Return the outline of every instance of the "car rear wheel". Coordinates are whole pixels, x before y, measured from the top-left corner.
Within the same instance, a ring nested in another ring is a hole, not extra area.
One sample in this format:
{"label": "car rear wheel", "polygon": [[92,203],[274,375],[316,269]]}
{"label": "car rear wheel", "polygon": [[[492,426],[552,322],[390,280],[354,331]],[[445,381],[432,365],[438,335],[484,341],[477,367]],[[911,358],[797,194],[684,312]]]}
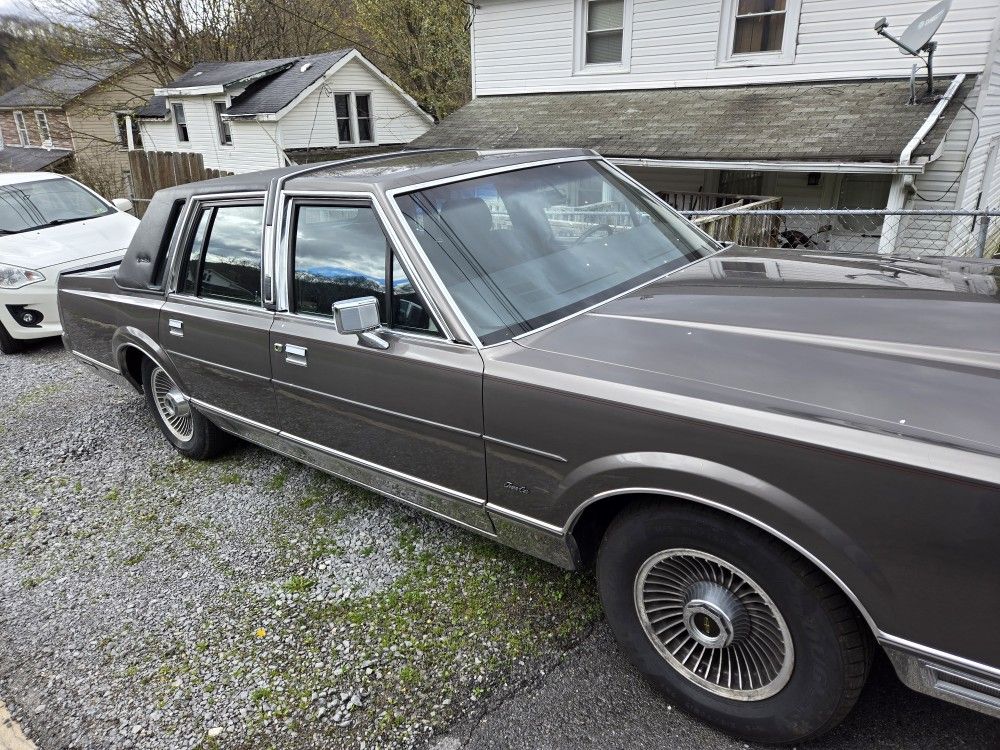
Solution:
{"label": "car rear wheel", "polygon": [[617,517],[606,532],[598,557],[599,590],[609,622],[625,652],[646,678],[680,708],[728,733],[748,741],[789,744],[815,739],[840,723],[853,707],[867,678],[872,655],[871,636],[856,609],[823,573],[793,550],[758,529],[733,518],[707,510],[654,501],[637,504]]}
{"label": "car rear wheel", "polygon": [[24,347],[24,342],[13,338],[6,329],[2,322],[0,324],[0,353],[7,354],[14,354],[23,351]]}
{"label": "car rear wheel", "polygon": [[193,407],[193,406],[163,367],[145,358],[142,367],[143,388],[147,403],[161,431],[170,443],[182,454],[192,459],[201,460],[212,458],[222,452],[230,443],[229,436],[209,421]]}

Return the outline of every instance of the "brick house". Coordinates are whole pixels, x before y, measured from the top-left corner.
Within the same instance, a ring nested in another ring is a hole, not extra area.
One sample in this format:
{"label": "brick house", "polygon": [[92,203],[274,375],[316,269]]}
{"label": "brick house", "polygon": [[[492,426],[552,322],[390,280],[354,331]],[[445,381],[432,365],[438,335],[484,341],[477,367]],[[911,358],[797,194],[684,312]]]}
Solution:
{"label": "brick house", "polygon": [[127,193],[129,182],[128,149],[141,147],[137,122],[131,113],[143,103],[160,79],[146,64],[126,58],[114,58],[61,64],[48,73],[0,95],[0,171],[57,171],[71,174],[108,197],[117,197]]}

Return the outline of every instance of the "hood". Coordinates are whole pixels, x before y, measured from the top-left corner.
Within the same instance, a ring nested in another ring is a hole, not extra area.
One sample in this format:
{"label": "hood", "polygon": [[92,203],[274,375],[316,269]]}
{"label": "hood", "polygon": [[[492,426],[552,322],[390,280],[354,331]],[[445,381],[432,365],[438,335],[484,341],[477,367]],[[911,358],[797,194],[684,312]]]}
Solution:
{"label": "hood", "polygon": [[923,439],[1000,455],[1000,401],[994,397],[1000,382],[1000,262],[954,258],[905,259],[880,256],[839,256],[807,252],[732,247],[588,312],[518,340],[522,346],[591,363],[605,379],[738,405]]}
{"label": "hood", "polygon": [[108,254],[128,247],[139,220],[128,214],[116,212],[105,216],[11,235],[0,235],[0,262],[34,270],[38,270],[75,261],[85,261],[96,256]]}

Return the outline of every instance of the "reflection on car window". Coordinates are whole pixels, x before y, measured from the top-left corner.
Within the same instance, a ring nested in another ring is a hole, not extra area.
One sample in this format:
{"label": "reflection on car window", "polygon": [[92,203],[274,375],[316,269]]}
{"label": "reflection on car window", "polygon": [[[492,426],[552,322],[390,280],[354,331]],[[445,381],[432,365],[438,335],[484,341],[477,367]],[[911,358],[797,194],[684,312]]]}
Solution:
{"label": "reflection on car window", "polygon": [[714,252],[718,247],[676,215],[602,165],[588,160],[538,166],[449,183],[400,196],[397,200],[412,230],[461,310],[484,344],[496,343],[582,309]]}
{"label": "reflection on car window", "polygon": [[0,234],[11,234],[113,214],[115,209],[76,183],[66,178],[55,178],[0,186]]}
{"label": "reflection on car window", "polygon": [[391,291],[392,327],[402,330],[436,336],[442,336],[441,332],[406,274],[404,269],[394,254],[392,258],[392,287]]}
{"label": "reflection on car window", "polygon": [[[181,275],[179,291],[196,294],[201,297],[248,304],[260,304],[261,282],[262,204],[209,207],[202,211]],[[197,287],[193,284],[197,278]]]}
{"label": "reflection on car window", "polygon": [[294,257],[294,311],[331,317],[334,302],[373,295],[380,301],[381,319],[385,324],[385,289],[387,240],[372,208],[364,206],[341,207],[337,206],[305,205],[297,209]]}
{"label": "reflection on car window", "polygon": [[[331,317],[334,302],[363,297],[375,297],[379,303],[381,322],[396,329],[441,336],[440,330],[394,254],[390,250],[388,240],[373,207],[366,205],[337,206],[331,205],[300,205],[296,210],[293,257],[294,270],[292,307],[295,312]],[[391,257],[391,286],[386,286],[386,266]],[[392,314],[387,316],[387,297]]]}

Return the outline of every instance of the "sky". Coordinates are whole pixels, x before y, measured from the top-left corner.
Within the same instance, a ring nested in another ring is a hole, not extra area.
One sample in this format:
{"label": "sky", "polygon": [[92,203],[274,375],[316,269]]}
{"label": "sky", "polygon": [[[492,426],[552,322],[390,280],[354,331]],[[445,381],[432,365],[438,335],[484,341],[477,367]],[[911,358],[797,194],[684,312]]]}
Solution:
{"label": "sky", "polygon": [[[0,0],[0,14],[9,15],[15,14],[20,15],[36,15],[29,5],[21,0]],[[44,6],[44,2],[38,3]]]}

